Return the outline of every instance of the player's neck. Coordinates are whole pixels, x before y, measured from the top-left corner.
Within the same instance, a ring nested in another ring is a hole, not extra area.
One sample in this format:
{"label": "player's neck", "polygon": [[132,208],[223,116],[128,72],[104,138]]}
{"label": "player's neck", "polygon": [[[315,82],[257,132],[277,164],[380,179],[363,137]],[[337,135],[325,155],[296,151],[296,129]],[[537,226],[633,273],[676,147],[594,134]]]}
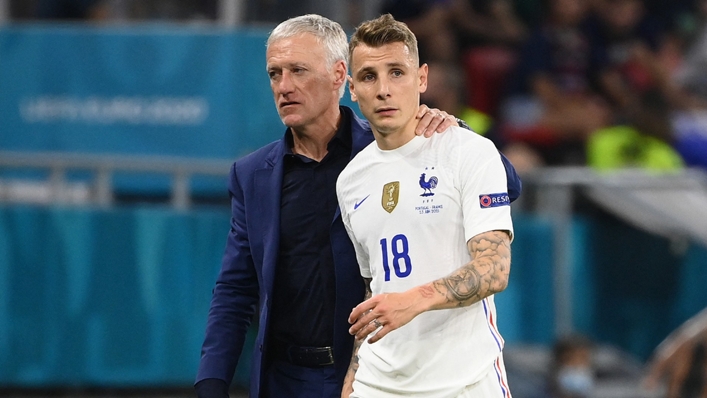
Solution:
{"label": "player's neck", "polygon": [[[373,130],[375,139],[378,146],[381,150],[393,150],[401,147],[411,141],[415,136],[415,128],[417,124],[410,122],[396,130],[382,132],[374,126]],[[416,122],[416,119],[412,120]]]}

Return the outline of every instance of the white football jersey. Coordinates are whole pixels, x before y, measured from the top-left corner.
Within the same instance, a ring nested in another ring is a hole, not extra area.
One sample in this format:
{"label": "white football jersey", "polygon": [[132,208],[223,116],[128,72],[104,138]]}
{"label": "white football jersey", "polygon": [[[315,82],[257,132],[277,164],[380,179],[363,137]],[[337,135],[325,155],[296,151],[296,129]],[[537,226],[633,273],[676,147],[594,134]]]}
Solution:
{"label": "white football jersey", "polygon": [[[452,127],[442,134],[435,134],[429,138],[418,136],[398,149],[388,151],[380,150],[375,141],[358,154],[341,173],[337,182],[337,193],[343,220],[354,245],[363,278],[372,278],[371,288],[374,295],[389,292],[401,292],[446,276],[471,260],[467,247],[467,241],[478,234],[493,230],[513,231],[505,170],[498,151],[490,140],[460,128]],[[354,386],[357,395],[368,397],[454,397],[466,387],[484,377],[502,350],[503,341],[497,329],[494,300],[492,296],[467,307],[425,312],[374,344],[363,343],[359,351],[359,365]]]}

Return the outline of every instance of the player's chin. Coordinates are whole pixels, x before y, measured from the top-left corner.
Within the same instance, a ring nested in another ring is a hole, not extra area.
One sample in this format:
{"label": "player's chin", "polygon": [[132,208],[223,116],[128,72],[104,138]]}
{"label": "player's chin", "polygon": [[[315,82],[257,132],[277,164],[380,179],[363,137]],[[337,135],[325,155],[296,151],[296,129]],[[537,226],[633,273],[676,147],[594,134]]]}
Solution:
{"label": "player's chin", "polygon": [[386,136],[400,129],[397,123],[380,123],[376,126],[377,130],[381,135]]}

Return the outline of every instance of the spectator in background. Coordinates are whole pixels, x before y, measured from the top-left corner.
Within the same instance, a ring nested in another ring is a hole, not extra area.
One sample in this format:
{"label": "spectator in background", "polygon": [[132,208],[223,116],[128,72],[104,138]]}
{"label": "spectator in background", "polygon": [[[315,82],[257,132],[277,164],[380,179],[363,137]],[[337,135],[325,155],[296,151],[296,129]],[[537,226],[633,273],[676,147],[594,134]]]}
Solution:
{"label": "spectator in background", "polygon": [[[427,90],[421,94],[421,101],[431,107],[440,109],[455,115],[466,123],[476,133],[487,137],[497,145],[501,139],[498,134],[498,123],[492,116],[469,105],[468,97],[469,91],[465,89],[469,87],[465,80],[466,75],[462,67],[448,62],[429,62],[428,67],[428,83]],[[542,163],[538,154],[530,150],[520,154],[517,149],[510,148],[513,152],[513,166],[520,171],[527,171]],[[474,90],[473,84],[470,91]]]}
{"label": "spectator in background", "polygon": [[110,16],[108,0],[37,0],[36,9],[36,16],[40,19],[74,20],[106,21]]}
{"label": "spectator in background", "polygon": [[505,143],[503,150],[514,162],[519,171],[522,164],[530,168],[542,165],[583,165],[586,138],[593,132],[609,123],[611,110],[594,89],[592,74],[593,69],[590,40],[582,29],[582,24],[589,12],[588,3],[583,0],[548,0],[548,17],[542,25],[535,29],[521,51],[510,97],[504,102],[501,112],[502,123],[501,134]]}
{"label": "spectator in background", "polygon": [[405,22],[414,33],[418,39],[421,63],[433,60],[445,62],[458,62],[459,54],[454,29],[450,22],[450,0],[385,0],[381,7],[381,14],[390,13],[397,20]]}
{"label": "spectator in background", "polygon": [[552,366],[549,384],[549,397],[554,398],[590,398],[595,382],[593,359],[593,343],[587,338],[580,335],[570,335],[558,339],[552,347]]}
{"label": "spectator in background", "polygon": [[149,1],[131,0],[128,2],[123,2],[122,6],[125,16],[137,20],[195,21],[216,20],[218,17],[218,0],[202,0],[198,1],[184,0],[153,0]]}
{"label": "spectator in background", "polygon": [[515,47],[521,44],[527,35],[527,28],[517,14],[512,0],[452,0],[450,9],[452,23],[456,30],[460,47],[462,51],[481,46],[490,45],[497,45],[511,47]]}
{"label": "spectator in background", "polygon": [[[599,73],[599,81],[601,89],[609,101],[618,108],[624,118],[635,123],[640,123],[639,119],[646,114],[651,105],[658,109],[658,101],[665,101],[663,89],[666,78],[665,72],[659,62],[658,52],[661,48],[663,32],[657,21],[646,14],[641,0],[598,0],[596,17],[591,20],[589,31],[593,41],[593,51],[598,63]],[[669,138],[669,131],[664,120],[654,120],[657,124],[653,127],[643,126],[647,129],[652,129],[654,135],[665,138]]]}
{"label": "spectator in background", "polygon": [[428,75],[428,90],[421,94],[421,101],[431,107],[440,109],[452,114],[456,115],[470,126],[473,131],[481,135],[485,135],[492,126],[493,122],[490,116],[473,108],[468,105],[464,72],[457,63],[433,61],[428,63],[429,72]]}
{"label": "spectator in background", "polygon": [[678,98],[679,109],[673,120],[675,147],[683,158],[687,166],[701,167],[707,170],[707,11],[707,0],[698,0],[695,5],[695,33],[693,38],[684,45],[683,56],[673,74],[673,81]]}
{"label": "spectator in background", "polygon": [[680,32],[682,35],[682,46],[678,51],[683,55],[677,63],[673,77],[675,84],[683,90],[686,97],[684,105],[688,107],[692,107],[700,109],[707,108],[707,75],[704,70],[707,70],[707,0],[698,0],[695,4],[695,10],[693,22],[695,26],[691,32]]}
{"label": "spectator in background", "polygon": [[177,21],[194,21],[213,20],[217,19],[218,0],[203,0],[196,2],[189,0],[153,0],[149,1],[135,0],[10,0],[13,19],[26,20],[38,19],[45,20],[92,21],[96,22],[133,20],[140,21],[158,20]]}
{"label": "spectator in background", "polygon": [[[349,18],[359,10],[355,8],[364,2],[316,0],[300,0],[296,1],[288,0],[242,0],[245,4],[245,17],[248,22],[263,22],[278,23],[295,15],[314,13],[331,18]],[[340,20],[339,22],[345,27],[357,23],[349,20]],[[339,9],[344,3],[349,3],[344,11]]]}
{"label": "spectator in background", "polygon": [[588,156],[589,164],[601,169],[629,166],[634,166],[658,169],[673,169],[682,167],[682,159],[672,147],[673,135],[671,124],[671,111],[675,106],[671,92],[669,75],[660,55],[663,48],[665,33],[658,21],[647,14],[642,0],[598,0],[596,17],[592,19],[588,29],[592,42],[593,57],[596,61],[600,91],[616,111],[613,123],[617,126],[594,133],[588,144]]}
{"label": "spectator in background", "polygon": [[[464,117],[477,133],[485,134],[494,124],[505,81],[516,60],[517,47],[526,38],[527,28],[517,15],[512,0],[385,0],[381,12],[392,14],[396,20],[405,22],[418,38],[421,63],[436,63],[431,68],[432,79],[444,80],[442,85],[450,90],[453,98],[445,100],[441,89],[436,85],[424,96],[435,101],[454,102],[457,109],[463,109]],[[518,161],[525,161],[529,157],[517,157]],[[488,136],[495,141],[495,134]],[[527,168],[521,164],[519,170]]]}
{"label": "spectator in background", "polygon": [[421,62],[435,61],[452,62],[460,62],[468,49],[484,45],[516,46],[525,38],[526,28],[522,21],[516,16],[512,3],[507,0],[385,0],[381,8],[381,13],[390,13],[398,20],[406,23],[415,34],[419,41]]}

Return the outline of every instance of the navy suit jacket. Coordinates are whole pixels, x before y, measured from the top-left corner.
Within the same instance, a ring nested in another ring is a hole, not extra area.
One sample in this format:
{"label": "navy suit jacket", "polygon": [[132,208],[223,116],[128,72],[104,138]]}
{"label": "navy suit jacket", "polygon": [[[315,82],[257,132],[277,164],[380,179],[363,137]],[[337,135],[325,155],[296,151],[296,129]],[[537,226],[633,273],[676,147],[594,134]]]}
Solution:
{"label": "navy suit jacket", "polygon": [[[258,330],[254,348],[250,385],[250,397],[259,397],[264,372],[267,368],[268,349],[267,338],[269,333],[271,300],[279,249],[280,210],[284,155],[287,148],[284,138],[272,143],[236,161],[230,171],[229,189],[231,198],[231,225],[221,269],[214,288],[196,382],[210,378],[220,379],[230,384],[243,348],[246,334],[257,309],[259,309]],[[336,287],[335,322],[333,349],[337,378],[342,383],[350,362],[353,338],[348,332],[348,317],[352,309],[363,300],[365,288],[359,270],[353,246],[344,228],[338,208],[330,228],[330,236],[335,266]],[[374,140],[368,121],[358,118],[350,108],[342,106],[341,111],[350,114],[352,125],[352,157]],[[511,164],[502,155],[508,176],[509,195],[513,201],[521,192],[520,180]]]}

